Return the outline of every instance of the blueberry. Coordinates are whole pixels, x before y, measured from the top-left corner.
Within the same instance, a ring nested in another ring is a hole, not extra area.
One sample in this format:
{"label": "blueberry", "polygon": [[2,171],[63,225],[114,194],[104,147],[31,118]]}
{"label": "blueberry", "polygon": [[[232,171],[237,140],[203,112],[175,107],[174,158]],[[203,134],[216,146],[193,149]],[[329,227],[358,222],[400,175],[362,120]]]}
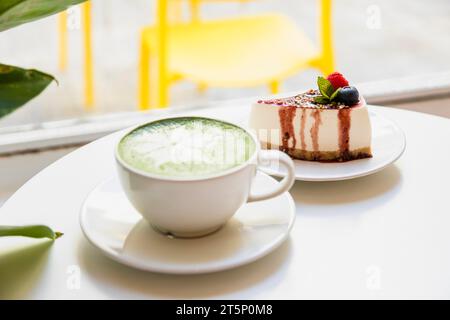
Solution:
{"label": "blueberry", "polygon": [[336,101],[344,104],[349,106],[357,104],[359,101],[359,94],[358,90],[354,87],[350,86],[346,86],[341,88],[336,97]]}

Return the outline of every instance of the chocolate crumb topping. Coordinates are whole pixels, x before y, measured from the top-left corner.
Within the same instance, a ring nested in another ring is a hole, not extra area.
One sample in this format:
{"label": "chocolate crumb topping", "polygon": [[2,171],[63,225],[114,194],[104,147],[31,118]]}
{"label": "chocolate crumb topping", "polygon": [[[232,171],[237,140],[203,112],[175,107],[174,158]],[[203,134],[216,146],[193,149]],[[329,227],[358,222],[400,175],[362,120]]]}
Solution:
{"label": "chocolate crumb topping", "polygon": [[259,100],[258,103],[265,104],[275,104],[282,107],[295,107],[300,108],[323,109],[341,109],[350,108],[354,106],[348,106],[342,103],[334,102],[327,104],[319,104],[314,102],[314,98],[315,98],[321,95],[318,90],[310,89],[310,90],[292,97],[284,98],[280,99],[266,100],[263,101]]}

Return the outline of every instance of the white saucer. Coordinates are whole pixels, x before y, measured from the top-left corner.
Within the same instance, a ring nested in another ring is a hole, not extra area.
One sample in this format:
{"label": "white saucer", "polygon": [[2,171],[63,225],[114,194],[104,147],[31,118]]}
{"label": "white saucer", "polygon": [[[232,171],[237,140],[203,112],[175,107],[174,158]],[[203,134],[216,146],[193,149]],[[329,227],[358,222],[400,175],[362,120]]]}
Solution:
{"label": "white saucer", "polygon": [[[277,248],[288,236],[295,220],[295,205],[291,196],[287,193],[269,200],[244,205],[228,223],[220,230],[212,234],[201,238],[189,239],[175,239],[162,234],[154,230],[138,213],[131,205],[122,190],[117,178],[113,178],[96,187],[89,195],[82,206],[80,217],[81,228],[90,242],[110,258],[129,266],[148,271],[176,274],[193,274],[214,272],[232,268],[252,262],[266,255]],[[263,173],[257,173],[253,187],[256,192],[272,189],[277,183],[274,179]]]}
{"label": "white saucer", "polygon": [[[363,159],[340,163],[328,163],[294,160],[296,172],[296,180],[311,181],[329,181],[346,180],[361,177],[375,173],[383,169],[397,160],[403,153],[406,147],[406,140],[404,132],[393,122],[377,114],[373,109],[377,108],[371,106],[369,110],[372,126],[372,148],[373,158]],[[274,166],[260,169],[273,176],[284,177],[284,169]]]}

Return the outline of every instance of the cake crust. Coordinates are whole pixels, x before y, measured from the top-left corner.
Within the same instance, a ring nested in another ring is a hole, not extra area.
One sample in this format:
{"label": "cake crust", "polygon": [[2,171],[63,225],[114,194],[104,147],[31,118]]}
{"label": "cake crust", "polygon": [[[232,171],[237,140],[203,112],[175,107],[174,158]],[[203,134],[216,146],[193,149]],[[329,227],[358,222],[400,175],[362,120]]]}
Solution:
{"label": "cake crust", "polygon": [[372,153],[370,147],[361,148],[347,151],[346,152],[336,151],[311,151],[299,149],[290,149],[286,150],[281,146],[274,145],[268,142],[262,142],[261,145],[262,148],[268,150],[273,149],[277,149],[286,153],[294,159],[300,160],[322,162],[344,162],[372,157]]}

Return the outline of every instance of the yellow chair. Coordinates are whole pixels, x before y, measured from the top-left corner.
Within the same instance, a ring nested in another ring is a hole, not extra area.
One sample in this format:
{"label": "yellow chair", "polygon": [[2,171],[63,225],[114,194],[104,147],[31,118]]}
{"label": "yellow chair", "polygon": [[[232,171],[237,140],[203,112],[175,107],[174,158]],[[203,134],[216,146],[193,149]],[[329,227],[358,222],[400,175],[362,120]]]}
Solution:
{"label": "yellow chair", "polygon": [[[94,104],[94,80],[93,63],[92,40],[91,13],[91,1],[87,1],[81,5],[83,39],[84,57],[84,102],[87,109],[93,108]],[[63,12],[59,14],[58,24],[59,36],[59,68],[64,71],[67,67],[68,56],[67,25],[67,12]]]}
{"label": "yellow chair", "polygon": [[201,20],[200,19],[200,7],[202,3],[215,3],[224,2],[222,3],[231,2],[236,2],[245,3],[254,1],[256,0],[188,0],[191,14],[191,18],[193,22]]}
{"label": "yellow chair", "polygon": [[[141,37],[139,84],[139,106],[142,110],[168,106],[170,84],[177,80],[186,79],[196,82],[200,87],[214,86],[219,87],[247,87],[268,84],[272,93],[277,93],[282,80],[308,67],[316,68],[326,75],[334,70],[331,18],[331,0],[319,0],[320,8],[321,43],[319,50],[291,19],[284,15],[271,13],[261,15],[209,21],[194,19],[190,22],[171,24],[167,20],[168,0],[158,0],[157,7],[156,25],[142,30]],[[157,70],[155,80],[150,75],[151,60],[156,62]],[[203,0],[190,0],[195,5]],[[157,92],[150,91],[157,88]]]}

